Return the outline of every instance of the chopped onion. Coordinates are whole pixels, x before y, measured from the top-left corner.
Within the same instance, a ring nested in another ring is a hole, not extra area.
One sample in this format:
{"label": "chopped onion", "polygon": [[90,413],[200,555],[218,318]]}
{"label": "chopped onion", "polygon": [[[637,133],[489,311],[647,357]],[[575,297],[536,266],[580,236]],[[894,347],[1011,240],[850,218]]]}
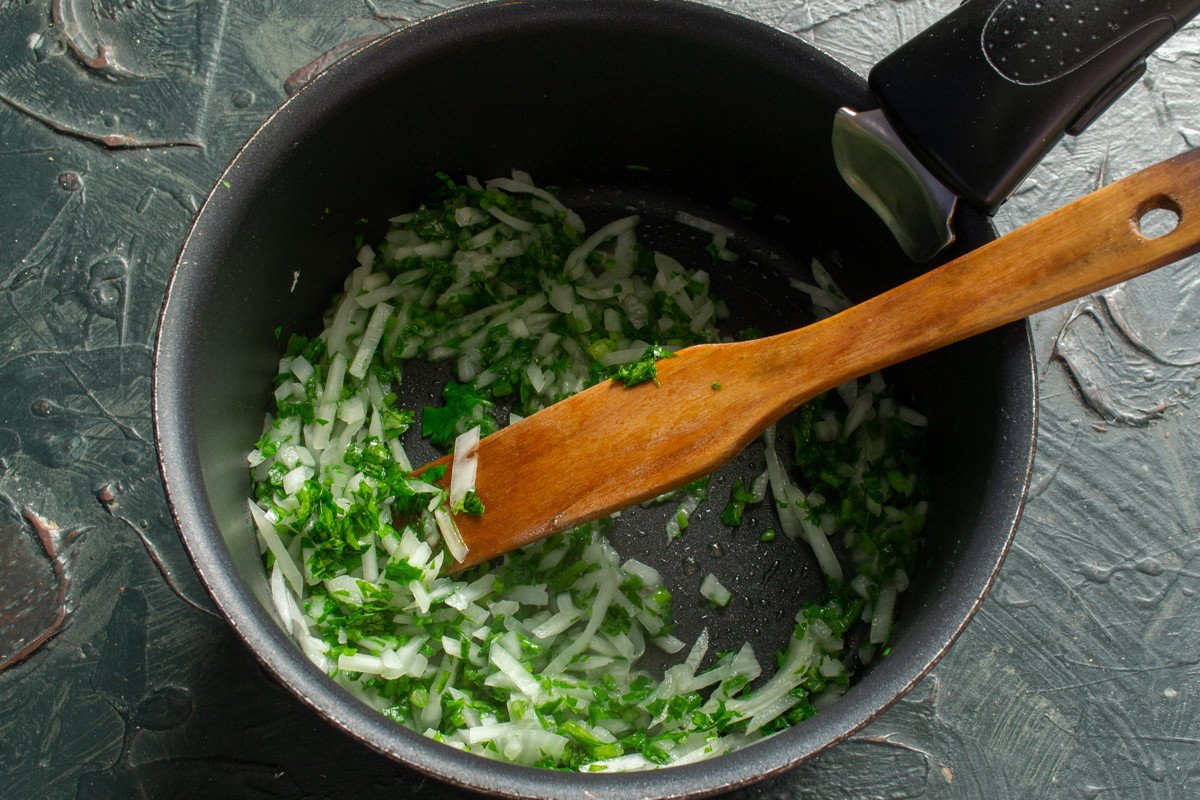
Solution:
{"label": "chopped onion", "polygon": [[616,220],[604,226],[586,239],[582,244],[568,255],[564,264],[564,272],[573,278],[581,275],[586,265],[585,261],[587,257],[598,245],[635,227],[639,221],[639,216],[633,215]]}
{"label": "chopped onion", "polygon": [[433,511],[438,529],[451,555],[458,562],[462,562],[469,551],[449,513],[444,507],[440,506]]}
{"label": "chopped onion", "polygon": [[541,685],[522,664],[503,648],[493,645],[489,656],[492,663],[513,682],[517,689],[536,702],[542,695]]}
{"label": "chopped onion", "polygon": [[720,583],[719,579],[712,573],[708,573],[702,581],[700,589],[700,594],[716,606],[723,607],[728,604],[732,596],[728,589]]}
{"label": "chopped onion", "polygon": [[[451,482],[449,492],[449,501],[452,508],[458,507],[469,492],[474,491],[478,464],[478,453],[481,429],[478,425],[456,437],[451,472]],[[457,554],[456,559],[462,561]]]}
{"label": "chopped onion", "polygon": [[885,641],[890,631],[897,594],[895,583],[888,583],[880,587],[877,601],[870,628],[869,641],[874,644],[879,644]]}
{"label": "chopped onion", "polygon": [[283,576],[295,592],[299,594],[303,591],[304,583],[298,568],[276,532],[274,524],[269,520],[264,512],[251,500],[248,505],[259,534],[263,541],[274,557],[278,568],[282,571]]}
{"label": "chopped onion", "polygon": [[621,567],[622,571],[632,575],[636,575],[642,581],[643,585],[648,588],[655,588],[663,584],[661,575],[658,571],[647,565],[631,557],[623,563]]}
{"label": "chopped onion", "polygon": [[519,231],[526,232],[531,232],[535,228],[534,224],[526,220],[519,219],[510,215],[493,205],[486,208],[487,212],[500,221]]}
{"label": "chopped onion", "polygon": [[713,235],[719,235],[723,236],[727,239],[733,238],[735,234],[733,230],[719,224],[681,210],[676,212],[675,217],[676,221],[688,226]]}

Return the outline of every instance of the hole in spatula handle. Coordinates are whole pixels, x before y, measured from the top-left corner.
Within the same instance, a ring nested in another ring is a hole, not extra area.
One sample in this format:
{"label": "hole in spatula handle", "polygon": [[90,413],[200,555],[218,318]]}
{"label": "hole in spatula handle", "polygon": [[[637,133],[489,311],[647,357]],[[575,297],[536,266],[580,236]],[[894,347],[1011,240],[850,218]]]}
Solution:
{"label": "hole in spatula handle", "polygon": [[1168,234],[1175,230],[1181,219],[1182,210],[1176,201],[1165,195],[1159,195],[1144,201],[1139,207],[1134,222],[1136,230],[1145,238],[1150,239],[1158,238]]}

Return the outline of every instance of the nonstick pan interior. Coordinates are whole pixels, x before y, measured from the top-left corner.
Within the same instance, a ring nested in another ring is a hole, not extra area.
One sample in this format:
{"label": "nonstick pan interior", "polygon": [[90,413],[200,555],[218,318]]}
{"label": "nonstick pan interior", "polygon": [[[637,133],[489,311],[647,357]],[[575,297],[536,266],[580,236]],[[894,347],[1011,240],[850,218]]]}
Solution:
{"label": "nonstick pan interior", "polygon": [[[155,410],[164,477],[183,538],[217,603],[268,670],[327,718],[377,749],[454,783],[516,796],[670,796],[712,792],[775,772],[849,734],[911,686],[957,635],[986,590],[1011,537],[1027,481],[1034,425],[1031,356],[1026,326],[1016,324],[889,372],[900,396],[930,417],[933,500],[921,566],[899,612],[892,656],[873,667],[847,697],[806,724],[728,757],[655,775],[564,775],[494,764],[423,739],[369,711],[309,665],[272,620],[262,568],[244,505],[250,486],[243,456],[258,437],[281,345],[274,331],[315,333],[323,310],[353,264],[353,239],[381,237],[387,217],[409,209],[437,185],[436,171],[487,178],[524,168],[541,184],[557,185],[592,229],[633,210],[643,216],[639,239],[692,264],[709,264],[704,235],[673,221],[681,209],[735,228],[738,262],[711,267],[714,289],[731,307],[728,334],[752,325],[770,334],[808,322],[808,298],[788,285],[819,255],[853,299],[863,299],[915,275],[882,226],[841,183],[828,156],[832,114],[839,105],[869,103],[861,79],[790,36],[715,9],[675,2],[617,2],[533,2],[466,9],[397,32],[334,67],[289,102],[242,150],[209,198],[182,252],[163,317],[156,367]],[[756,532],[777,525],[767,504],[748,513],[749,524],[733,534],[709,511],[670,544],[663,529],[669,504],[627,513],[615,538],[616,547],[661,569],[675,594],[679,635],[687,641],[708,625],[715,653],[749,640],[765,656],[786,642],[797,604],[821,595],[821,575],[807,549],[784,538],[760,544]],[[406,369],[403,397],[420,404],[432,400],[448,373]],[[735,597],[726,610],[708,610],[697,593],[700,580],[709,570],[720,575]],[[749,476],[758,460],[752,451],[721,471],[710,487],[718,512],[734,476]],[[987,222],[964,211],[959,220],[960,247],[975,246],[993,236]],[[754,201],[753,214],[730,207],[733,196]]]}

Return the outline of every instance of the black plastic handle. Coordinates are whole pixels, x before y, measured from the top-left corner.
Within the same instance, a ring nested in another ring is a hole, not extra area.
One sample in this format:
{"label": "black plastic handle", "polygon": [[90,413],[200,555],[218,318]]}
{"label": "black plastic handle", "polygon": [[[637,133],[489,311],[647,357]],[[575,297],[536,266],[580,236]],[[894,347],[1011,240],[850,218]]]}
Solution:
{"label": "black plastic handle", "polygon": [[963,5],[879,62],[870,73],[869,82],[891,124],[922,162],[956,194],[988,212],[1001,204],[1064,133],[1078,134],[1139,78],[1145,69],[1145,57],[1200,11],[1200,0],[967,0]]}

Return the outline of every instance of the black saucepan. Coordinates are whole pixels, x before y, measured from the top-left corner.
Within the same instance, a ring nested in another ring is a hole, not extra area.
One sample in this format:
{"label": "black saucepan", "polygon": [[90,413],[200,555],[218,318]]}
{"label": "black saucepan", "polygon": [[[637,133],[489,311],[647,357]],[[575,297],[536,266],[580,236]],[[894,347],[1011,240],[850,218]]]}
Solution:
{"label": "black saucepan", "polygon": [[[673,220],[680,208],[735,228],[740,261],[713,272],[714,287],[732,308],[731,332],[751,324],[770,334],[808,321],[807,301],[787,280],[806,276],[812,256],[820,254],[852,298],[864,299],[917,274],[883,225],[840,179],[829,152],[835,110],[878,106],[864,79],[792,36],[724,11],[677,0],[540,0],[471,6],[400,29],[339,62],[283,105],[236,155],[200,212],[179,258],[162,317],[155,372],[155,416],[161,464],[174,516],[201,577],[237,632],[267,669],[322,716],[375,749],[452,784],[515,797],[677,797],[713,793],[781,771],[849,736],[914,686],[959,634],[988,590],[1016,527],[1030,471],[1036,430],[1034,368],[1027,325],[1012,325],[890,371],[901,396],[930,417],[932,502],[921,563],[898,615],[892,655],[869,668],[845,698],[801,725],[726,757],[670,770],[622,775],[567,774],[496,764],[434,742],[391,722],[355,700],[309,663],[276,623],[245,502],[250,486],[244,455],[259,435],[280,350],[275,328],[311,334],[319,330],[321,313],[353,264],[352,240],[381,236],[388,217],[412,207],[437,184],[436,171],[489,178],[523,168],[544,184],[556,185],[593,228],[638,208],[644,242],[685,259],[706,259],[703,240]],[[679,636],[688,640],[708,625],[715,653],[749,639],[762,654],[786,642],[796,604],[819,596],[823,581],[811,555],[799,544],[733,538],[711,513],[669,545],[661,532],[665,508],[639,510],[616,546],[660,568],[675,594]],[[985,213],[963,203],[956,212],[954,255],[995,237]],[[718,613],[699,602],[698,578],[711,570],[734,590],[735,601]],[[403,395],[413,404],[432,401],[446,374],[408,370]],[[1024,155],[1054,139],[1013,119],[998,119],[995,130],[1039,139]],[[746,456],[721,472],[714,493],[755,468]],[[753,200],[753,213],[729,206],[733,196]],[[756,531],[771,524],[765,508],[750,520]],[[1012,184],[1033,162],[1005,173]]]}

